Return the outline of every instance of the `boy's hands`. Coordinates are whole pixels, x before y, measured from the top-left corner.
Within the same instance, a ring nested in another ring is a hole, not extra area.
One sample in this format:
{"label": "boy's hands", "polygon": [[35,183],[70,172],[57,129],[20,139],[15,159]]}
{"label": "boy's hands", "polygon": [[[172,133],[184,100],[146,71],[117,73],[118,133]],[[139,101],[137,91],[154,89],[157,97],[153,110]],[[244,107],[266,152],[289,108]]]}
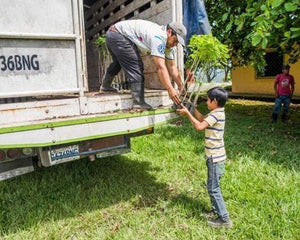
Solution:
{"label": "boy's hands", "polygon": [[181,115],[184,116],[188,115],[189,112],[187,108],[181,103],[180,105],[182,108],[181,109],[177,109],[176,112],[177,112]]}

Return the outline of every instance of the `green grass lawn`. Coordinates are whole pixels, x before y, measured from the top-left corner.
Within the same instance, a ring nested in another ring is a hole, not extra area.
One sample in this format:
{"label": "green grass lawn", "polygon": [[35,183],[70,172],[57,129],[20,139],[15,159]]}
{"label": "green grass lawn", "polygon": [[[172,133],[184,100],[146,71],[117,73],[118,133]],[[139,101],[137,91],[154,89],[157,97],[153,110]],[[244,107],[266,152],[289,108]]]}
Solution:
{"label": "green grass lawn", "polygon": [[[71,162],[48,168],[42,168],[32,173],[10,180],[0,182],[0,239],[157,239],[203,239],[207,240],[244,239],[270,240],[281,239],[300,239],[300,141],[300,105],[291,106],[291,118],[288,123],[270,124],[273,103],[241,100],[230,100],[226,107],[226,120],[225,142],[228,158],[225,174],[221,182],[224,198],[234,225],[233,229],[211,229],[203,216],[204,212],[210,210],[209,198],[206,192],[206,168],[204,154],[204,133],[196,133],[186,119],[176,124],[167,124],[156,129],[155,134],[133,139],[131,153],[120,156],[102,159],[92,162],[86,160]],[[201,102],[200,111],[207,113],[206,104]]]}

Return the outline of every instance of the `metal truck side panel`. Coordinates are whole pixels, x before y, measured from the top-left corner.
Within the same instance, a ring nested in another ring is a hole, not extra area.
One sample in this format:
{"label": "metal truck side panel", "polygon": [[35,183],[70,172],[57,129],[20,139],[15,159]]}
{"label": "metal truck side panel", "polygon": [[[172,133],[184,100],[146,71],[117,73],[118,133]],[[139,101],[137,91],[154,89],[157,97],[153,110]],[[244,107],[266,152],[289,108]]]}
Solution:
{"label": "metal truck side panel", "polygon": [[0,26],[1,32],[3,31],[9,33],[33,33],[56,34],[70,34],[74,33],[73,24],[72,1],[60,0],[28,0],[24,1],[16,0],[1,0],[0,16],[1,16]]}
{"label": "metal truck side panel", "polygon": [[99,122],[94,122],[56,127],[37,129],[23,131],[20,139],[20,132],[13,132],[0,134],[0,148],[12,148],[35,147],[39,147],[64,144],[69,143],[88,140],[133,133],[164,123],[172,121],[179,116],[175,113],[167,113],[157,114],[153,113],[149,115],[140,116],[129,118],[115,119]]}
{"label": "metal truck side panel", "polygon": [[[2,128],[10,127],[18,125],[29,125],[36,124],[40,121],[53,119],[55,121],[65,119],[69,117],[81,116],[81,111],[85,110],[85,115],[97,116],[94,114],[109,114],[113,112],[118,112],[130,109],[132,106],[132,99],[130,94],[104,94],[93,97],[71,98],[30,102],[26,102],[5,104],[0,104],[0,124]],[[160,106],[169,106],[173,103],[169,98],[168,93],[164,91],[165,92],[146,92],[145,94],[147,101],[152,107],[156,108]],[[86,99],[83,101],[79,101],[79,99]]]}
{"label": "metal truck side panel", "polygon": [[10,96],[13,93],[19,93],[18,96],[22,95],[22,92],[49,91],[74,89],[78,88],[76,72],[76,62],[75,45],[74,41],[48,40],[30,40],[0,39],[0,68],[1,73],[0,78],[1,86],[0,97]]}
{"label": "metal truck side panel", "polygon": [[83,97],[83,91],[87,88],[86,84],[85,60],[84,34],[83,30],[82,2],[77,0],[54,0],[50,1],[44,0],[29,0],[25,1],[15,0],[1,0],[0,16],[2,20],[0,26],[0,98],[8,98],[26,96],[53,95],[75,93],[79,93]]}

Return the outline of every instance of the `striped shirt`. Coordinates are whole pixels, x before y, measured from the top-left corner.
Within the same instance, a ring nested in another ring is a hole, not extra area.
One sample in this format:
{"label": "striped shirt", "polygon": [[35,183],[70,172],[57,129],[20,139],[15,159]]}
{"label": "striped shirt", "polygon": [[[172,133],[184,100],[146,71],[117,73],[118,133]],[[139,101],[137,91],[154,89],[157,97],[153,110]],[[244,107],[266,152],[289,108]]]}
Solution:
{"label": "striped shirt", "polygon": [[212,158],[213,162],[217,162],[226,160],[226,154],[225,150],[223,137],[224,133],[225,121],[225,109],[223,108],[217,108],[209,113],[205,119],[204,119],[209,125],[210,126],[205,129],[205,154],[207,158]]}

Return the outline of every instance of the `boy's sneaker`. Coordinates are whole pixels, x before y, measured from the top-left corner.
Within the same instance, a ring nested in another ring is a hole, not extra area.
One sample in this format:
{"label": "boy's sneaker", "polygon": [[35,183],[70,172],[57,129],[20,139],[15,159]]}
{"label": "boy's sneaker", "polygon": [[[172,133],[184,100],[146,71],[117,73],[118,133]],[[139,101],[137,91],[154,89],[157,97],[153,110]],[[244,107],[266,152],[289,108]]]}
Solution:
{"label": "boy's sneaker", "polygon": [[233,225],[234,224],[230,221],[232,220],[224,221],[220,218],[216,218],[218,219],[209,220],[208,223],[208,225],[214,228],[222,228],[220,227],[231,228]]}

